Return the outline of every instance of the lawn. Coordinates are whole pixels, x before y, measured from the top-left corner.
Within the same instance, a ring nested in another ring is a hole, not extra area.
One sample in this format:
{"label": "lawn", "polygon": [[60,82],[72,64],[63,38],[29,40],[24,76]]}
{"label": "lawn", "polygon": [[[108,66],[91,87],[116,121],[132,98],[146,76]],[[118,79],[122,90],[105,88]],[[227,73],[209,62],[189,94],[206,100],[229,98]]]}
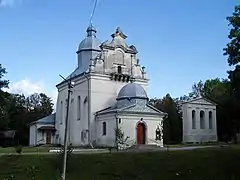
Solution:
{"label": "lawn", "polygon": [[[34,152],[48,152],[50,148],[51,149],[53,148],[43,147],[23,147],[22,150],[23,153]],[[0,147],[0,153],[13,153],[17,152],[15,151],[15,147],[5,147],[7,148]]]}
{"label": "lawn", "polygon": [[[141,180],[199,180],[240,180],[240,149],[236,148],[209,148],[190,151],[158,152],[144,153],[125,153],[103,154],[81,155],[71,155],[69,159],[67,180],[76,180],[80,179],[87,180],[132,180],[136,179]],[[61,158],[56,155],[21,155],[19,156],[4,156],[0,157],[0,179],[27,180],[33,179],[38,180],[60,180]]]}

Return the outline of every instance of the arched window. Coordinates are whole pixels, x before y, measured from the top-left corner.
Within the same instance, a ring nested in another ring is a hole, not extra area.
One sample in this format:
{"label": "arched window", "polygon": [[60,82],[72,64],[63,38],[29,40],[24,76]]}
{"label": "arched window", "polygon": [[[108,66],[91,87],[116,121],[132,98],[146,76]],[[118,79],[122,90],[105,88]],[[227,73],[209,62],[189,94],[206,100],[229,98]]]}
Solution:
{"label": "arched window", "polygon": [[102,125],[102,134],[103,136],[106,135],[106,122],[103,122]]}
{"label": "arched window", "polygon": [[205,127],[205,115],[204,111],[200,111],[200,129],[204,129]]}
{"label": "arched window", "polygon": [[213,124],[212,119],[212,111],[209,111],[209,129],[212,129],[213,127],[212,122]]}
{"label": "arched window", "polygon": [[118,74],[122,74],[122,67],[120,66],[118,66],[117,69]]}
{"label": "arched window", "polygon": [[194,110],[192,110],[192,129],[196,129],[196,111]]}

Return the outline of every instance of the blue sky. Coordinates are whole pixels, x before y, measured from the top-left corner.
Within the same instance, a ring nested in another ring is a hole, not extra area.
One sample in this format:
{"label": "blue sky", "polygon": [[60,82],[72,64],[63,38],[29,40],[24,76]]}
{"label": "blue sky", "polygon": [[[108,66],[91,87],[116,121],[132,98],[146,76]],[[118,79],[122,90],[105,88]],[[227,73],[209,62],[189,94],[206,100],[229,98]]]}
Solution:
{"label": "blue sky", "polygon": [[[98,31],[98,38],[102,41],[110,39],[110,35],[114,32],[117,26],[120,26],[122,30],[128,37],[127,42],[136,46],[139,52],[140,64],[146,66],[147,75],[150,80],[148,93],[150,97],[161,97],[169,93],[174,97],[177,97],[188,93],[191,89],[192,84],[201,80],[218,77],[223,78],[227,77],[226,71],[229,69],[226,58],[223,55],[223,49],[228,41],[227,37],[229,29],[227,25],[226,17],[232,13],[235,5],[240,2],[236,0],[155,0],[149,1],[123,0],[119,1],[109,0],[100,0],[93,19],[93,23]],[[75,68],[77,64],[76,50],[79,43],[86,35],[85,31],[89,23],[89,18],[92,10],[93,0],[14,0],[1,0],[5,2],[0,8],[0,62],[8,71],[6,78],[10,80],[11,84],[10,88],[14,92],[19,92],[32,93],[32,91],[43,91],[53,97],[56,90],[55,85],[62,80],[58,75],[68,76]]]}

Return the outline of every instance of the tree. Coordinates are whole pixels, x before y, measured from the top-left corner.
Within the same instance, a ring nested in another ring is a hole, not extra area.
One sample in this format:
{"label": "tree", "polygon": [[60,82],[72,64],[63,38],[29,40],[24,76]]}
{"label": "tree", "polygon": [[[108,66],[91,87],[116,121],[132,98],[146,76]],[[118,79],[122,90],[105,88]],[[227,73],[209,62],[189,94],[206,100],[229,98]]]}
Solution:
{"label": "tree", "polygon": [[164,112],[168,113],[168,115],[163,121],[163,138],[164,144],[175,143],[180,143],[182,140],[182,119],[180,113],[180,111],[177,105],[168,93],[163,99],[151,99],[150,102],[152,104],[158,109]]}
{"label": "tree", "polygon": [[229,78],[231,81],[233,93],[235,97],[239,102],[240,98],[240,64],[239,66],[240,60],[240,5],[236,6],[235,5],[235,9],[232,15],[227,17],[228,22],[229,20],[229,25],[231,28],[228,37],[230,41],[223,50],[224,50],[224,55],[228,56],[228,62],[229,66],[234,66],[235,68],[234,70],[228,71],[229,77]]}
{"label": "tree", "polygon": [[6,128],[7,124],[7,110],[6,108],[7,100],[6,96],[7,98],[8,93],[5,93],[3,90],[2,92],[2,88],[7,88],[9,83],[9,81],[7,80],[3,80],[4,75],[7,73],[5,67],[4,69],[0,63],[0,129]]}
{"label": "tree", "polygon": [[0,90],[2,90],[2,88],[7,88],[9,83],[9,81],[8,80],[4,80],[2,79],[5,74],[7,73],[5,67],[4,69],[0,63]]}

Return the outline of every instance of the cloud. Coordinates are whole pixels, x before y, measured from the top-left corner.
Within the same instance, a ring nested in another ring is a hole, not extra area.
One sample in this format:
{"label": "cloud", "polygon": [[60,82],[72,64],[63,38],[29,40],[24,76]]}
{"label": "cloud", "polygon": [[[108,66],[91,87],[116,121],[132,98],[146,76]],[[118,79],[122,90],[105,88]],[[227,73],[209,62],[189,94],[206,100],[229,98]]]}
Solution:
{"label": "cloud", "polygon": [[52,99],[54,104],[54,110],[56,105],[57,99],[57,89],[48,90],[45,85],[43,81],[34,82],[29,79],[25,79],[16,82],[12,82],[9,84],[9,88],[4,90],[10,93],[23,94],[26,96],[28,96],[34,93],[44,93]]}
{"label": "cloud", "polygon": [[21,4],[22,2],[22,0],[0,0],[0,6],[12,6],[16,4]]}

